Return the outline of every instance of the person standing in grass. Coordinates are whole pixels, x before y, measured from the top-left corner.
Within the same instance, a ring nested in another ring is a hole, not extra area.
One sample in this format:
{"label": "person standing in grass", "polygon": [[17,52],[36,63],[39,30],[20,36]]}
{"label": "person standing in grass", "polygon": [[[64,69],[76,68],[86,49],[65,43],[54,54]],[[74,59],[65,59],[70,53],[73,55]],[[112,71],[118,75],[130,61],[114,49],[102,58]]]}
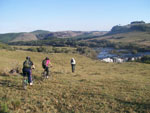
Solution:
{"label": "person standing in grass", "polygon": [[71,59],[71,64],[72,72],[74,73],[75,72],[75,68],[76,62],[74,58]]}
{"label": "person standing in grass", "polygon": [[32,69],[36,68],[35,67],[29,56],[27,56],[26,59],[23,64],[23,70],[22,68],[23,72],[23,73],[24,78],[26,75],[28,77],[28,81],[29,85],[32,85],[33,84],[32,77]]}
{"label": "person standing in grass", "polygon": [[48,78],[50,74],[50,73],[49,64],[51,68],[52,66],[52,65],[49,58],[47,56],[42,62],[42,66],[44,70],[46,73],[46,78]]}

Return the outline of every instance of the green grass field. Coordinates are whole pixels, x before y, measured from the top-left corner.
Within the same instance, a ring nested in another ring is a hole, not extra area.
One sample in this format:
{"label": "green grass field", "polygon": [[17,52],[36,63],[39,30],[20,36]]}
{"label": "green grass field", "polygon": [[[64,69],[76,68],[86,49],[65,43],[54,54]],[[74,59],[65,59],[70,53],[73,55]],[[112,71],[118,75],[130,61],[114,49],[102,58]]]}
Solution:
{"label": "green grass field", "polygon": [[[68,54],[63,53],[47,54],[34,52],[18,51],[14,51],[0,50],[0,101],[1,105],[0,110],[1,112],[5,105],[5,110],[8,105],[8,111],[11,113],[86,113],[98,113],[117,112],[119,113],[124,112],[131,113],[138,112],[143,113],[150,112],[150,65],[148,64],[137,63],[131,62],[119,64],[113,63],[104,63],[100,61],[91,59],[81,55],[68,53]],[[34,85],[32,86],[28,86],[27,90],[22,89],[22,76],[18,75],[13,75],[5,76],[1,73],[7,72],[18,64],[21,68],[26,56],[30,56],[36,67],[33,71]],[[50,57],[53,67],[51,70],[52,77],[46,80],[41,81],[41,74],[43,70],[41,64],[42,60],[47,56]],[[76,59],[77,64],[75,73],[71,73],[70,59],[73,57]]]}

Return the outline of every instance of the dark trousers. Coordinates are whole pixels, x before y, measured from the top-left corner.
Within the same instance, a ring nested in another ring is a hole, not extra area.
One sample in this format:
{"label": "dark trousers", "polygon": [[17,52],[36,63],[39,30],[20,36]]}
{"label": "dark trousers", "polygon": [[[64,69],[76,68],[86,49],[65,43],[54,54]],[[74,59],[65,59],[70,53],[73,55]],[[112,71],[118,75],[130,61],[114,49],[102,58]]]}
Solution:
{"label": "dark trousers", "polygon": [[72,72],[75,72],[75,64],[71,64],[72,70]]}
{"label": "dark trousers", "polygon": [[28,78],[28,83],[31,83],[32,81],[31,69],[28,68],[24,68],[23,70],[23,74],[24,78],[26,75]]}
{"label": "dark trousers", "polygon": [[50,70],[49,72],[49,67],[45,67],[46,76],[49,76]]}

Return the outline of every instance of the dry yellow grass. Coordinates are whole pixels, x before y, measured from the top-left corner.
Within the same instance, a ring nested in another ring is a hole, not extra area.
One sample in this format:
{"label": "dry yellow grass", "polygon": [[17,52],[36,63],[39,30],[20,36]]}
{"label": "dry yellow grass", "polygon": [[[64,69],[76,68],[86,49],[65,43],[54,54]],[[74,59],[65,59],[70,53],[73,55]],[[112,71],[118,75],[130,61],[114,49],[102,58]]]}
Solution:
{"label": "dry yellow grass", "polygon": [[[22,81],[22,77],[18,75],[14,76],[0,76],[0,102],[8,104],[9,111],[17,113],[53,113],[57,112],[64,113],[70,113],[97,112],[95,113],[104,112],[150,112],[150,74],[150,65],[146,64],[136,63],[125,63],[121,64],[109,63],[104,63],[97,60],[93,60],[87,57],[76,54],[65,54],[61,53],[53,54],[47,54],[32,52],[18,51],[14,51],[0,50],[0,69],[2,73],[6,69],[8,70],[12,68],[17,64],[21,66],[26,56],[30,56],[37,69],[33,70],[34,84],[32,87],[28,87],[27,90],[23,90],[21,83]],[[53,67],[51,70],[52,74],[52,77],[45,81],[41,81],[41,73],[43,70],[41,64],[42,60],[47,56],[50,57]],[[73,56],[77,62],[75,73],[71,73],[70,60]]]}

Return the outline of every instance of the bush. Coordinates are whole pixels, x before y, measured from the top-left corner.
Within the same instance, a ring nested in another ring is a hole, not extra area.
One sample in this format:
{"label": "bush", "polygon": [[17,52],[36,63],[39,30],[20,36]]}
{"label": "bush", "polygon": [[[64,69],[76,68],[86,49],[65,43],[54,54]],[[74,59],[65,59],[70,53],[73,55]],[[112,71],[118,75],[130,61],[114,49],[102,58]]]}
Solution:
{"label": "bush", "polygon": [[53,47],[53,52],[56,53],[61,53],[62,52],[60,48]]}
{"label": "bush", "polygon": [[37,52],[46,52],[46,48],[45,48],[41,46],[42,47],[37,48]]}
{"label": "bush", "polygon": [[139,52],[136,50],[132,50],[132,52],[131,50],[132,54],[137,54]]}
{"label": "bush", "polygon": [[0,49],[5,49],[13,51],[16,50],[10,46],[6,44],[0,43]]}
{"label": "bush", "polygon": [[145,56],[141,58],[141,62],[150,64],[150,56],[146,55],[148,56]]}
{"label": "bush", "polygon": [[6,103],[1,103],[0,106],[0,113],[9,113],[8,107]]}
{"label": "bush", "polygon": [[34,47],[26,49],[29,51],[36,52],[38,51],[37,48],[32,48]]}
{"label": "bush", "polygon": [[63,48],[62,47],[61,52],[65,53],[69,53],[69,50],[65,48]]}
{"label": "bush", "polygon": [[81,54],[82,54],[91,58],[95,58],[93,59],[97,58],[97,52],[93,49],[86,47],[77,47],[77,50],[76,51],[80,53]]}

